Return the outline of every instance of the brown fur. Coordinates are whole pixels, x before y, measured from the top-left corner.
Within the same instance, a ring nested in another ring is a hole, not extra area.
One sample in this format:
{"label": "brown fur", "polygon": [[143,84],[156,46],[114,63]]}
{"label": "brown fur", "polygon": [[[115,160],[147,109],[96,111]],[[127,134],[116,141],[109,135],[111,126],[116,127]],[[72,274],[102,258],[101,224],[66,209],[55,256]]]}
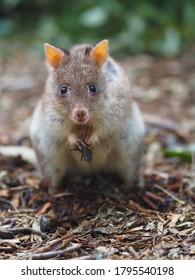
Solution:
{"label": "brown fur", "polygon": [[[107,41],[105,40],[94,47],[89,45],[78,45],[73,47],[69,50],[58,49],[51,46],[51,57],[56,52],[55,57],[49,58],[46,49],[46,54],[48,61],[49,74],[44,93],[38,104],[33,117],[31,128],[31,135],[42,175],[50,187],[52,193],[61,183],[65,175],[70,174],[89,174],[101,170],[109,171],[118,173],[130,188],[138,177],[142,154],[144,130],[143,122],[138,109],[132,100],[129,83],[125,74],[121,67],[111,58],[107,56]],[[86,162],[80,160],[80,155],[74,151],[70,152],[71,148],[78,144],[78,140],[85,140],[86,143],[94,148],[93,153],[93,161],[90,169]],[[75,111],[86,111],[87,119],[80,123],[75,118]],[[97,94],[91,94],[87,87],[90,84],[95,84],[97,89]],[[59,91],[65,84],[68,88],[68,93],[63,97],[61,97]],[[46,48],[50,48],[49,44]]]}

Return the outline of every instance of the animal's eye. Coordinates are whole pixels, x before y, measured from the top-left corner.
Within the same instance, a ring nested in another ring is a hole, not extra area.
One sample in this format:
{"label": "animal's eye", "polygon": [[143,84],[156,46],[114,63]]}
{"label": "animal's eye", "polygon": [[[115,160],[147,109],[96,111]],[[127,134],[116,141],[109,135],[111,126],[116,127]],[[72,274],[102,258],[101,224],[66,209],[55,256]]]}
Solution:
{"label": "animal's eye", "polygon": [[88,84],[88,90],[93,94],[97,93],[97,89],[95,85],[94,84],[90,84],[89,86]]}
{"label": "animal's eye", "polygon": [[66,86],[62,86],[60,90],[60,94],[63,96],[67,94],[66,93],[68,92],[68,87]]}

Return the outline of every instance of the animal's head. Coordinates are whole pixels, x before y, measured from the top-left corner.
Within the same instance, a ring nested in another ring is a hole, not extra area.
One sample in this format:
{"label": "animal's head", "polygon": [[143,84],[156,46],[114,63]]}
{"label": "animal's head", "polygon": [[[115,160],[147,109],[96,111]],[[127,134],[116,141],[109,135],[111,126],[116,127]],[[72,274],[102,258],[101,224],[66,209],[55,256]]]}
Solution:
{"label": "animal's head", "polygon": [[104,40],[94,46],[88,45],[78,45],[73,47],[68,50],[55,47],[45,43],[45,52],[50,75],[49,76],[46,93],[52,101],[53,107],[58,114],[64,118],[69,118],[75,124],[87,124],[91,118],[98,114],[101,109],[102,102],[106,97],[104,96],[107,82],[105,71],[103,71],[103,66],[106,61],[108,54],[108,40]]}

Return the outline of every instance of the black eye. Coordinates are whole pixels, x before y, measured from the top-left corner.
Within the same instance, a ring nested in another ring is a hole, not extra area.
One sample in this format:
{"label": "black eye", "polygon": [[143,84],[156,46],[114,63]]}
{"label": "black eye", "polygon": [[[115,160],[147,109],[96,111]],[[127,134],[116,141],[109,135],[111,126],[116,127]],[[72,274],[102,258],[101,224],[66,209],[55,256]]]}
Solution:
{"label": "black eye", "polygon": [[88,88],[91,93],[96,93],[97,91],[97,89],[95,85],[94,84],[90,84],[89,86],[88,84]]}
{"label": "black eye", "polygon": [[65,95],[68,91],[68,87],[66,86],[62,86],[60,90],[60,94],[63,95]]}

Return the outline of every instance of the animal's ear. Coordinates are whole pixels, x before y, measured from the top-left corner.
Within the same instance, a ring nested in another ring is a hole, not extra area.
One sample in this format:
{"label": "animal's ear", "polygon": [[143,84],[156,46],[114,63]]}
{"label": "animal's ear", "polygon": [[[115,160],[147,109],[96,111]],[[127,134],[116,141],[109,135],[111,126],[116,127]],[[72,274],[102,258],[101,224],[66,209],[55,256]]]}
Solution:
{"label": "animal's ear", "polygon": [[46,57],[48,62],[51,66],[55,68],[56,67],[58,66],[61,61],[62,61],[64,56],[64,52],[62,50],[55,47],[49,44],[45,43],[44,45]]}
{"label": "animal's ear", "polygon": [[104,65],[102,64],[106,61],[108,54],[108,40],[104,40],[100,42],[92,49],[91,54],[91,55],[94,60],[96,65],[99,66]]}

